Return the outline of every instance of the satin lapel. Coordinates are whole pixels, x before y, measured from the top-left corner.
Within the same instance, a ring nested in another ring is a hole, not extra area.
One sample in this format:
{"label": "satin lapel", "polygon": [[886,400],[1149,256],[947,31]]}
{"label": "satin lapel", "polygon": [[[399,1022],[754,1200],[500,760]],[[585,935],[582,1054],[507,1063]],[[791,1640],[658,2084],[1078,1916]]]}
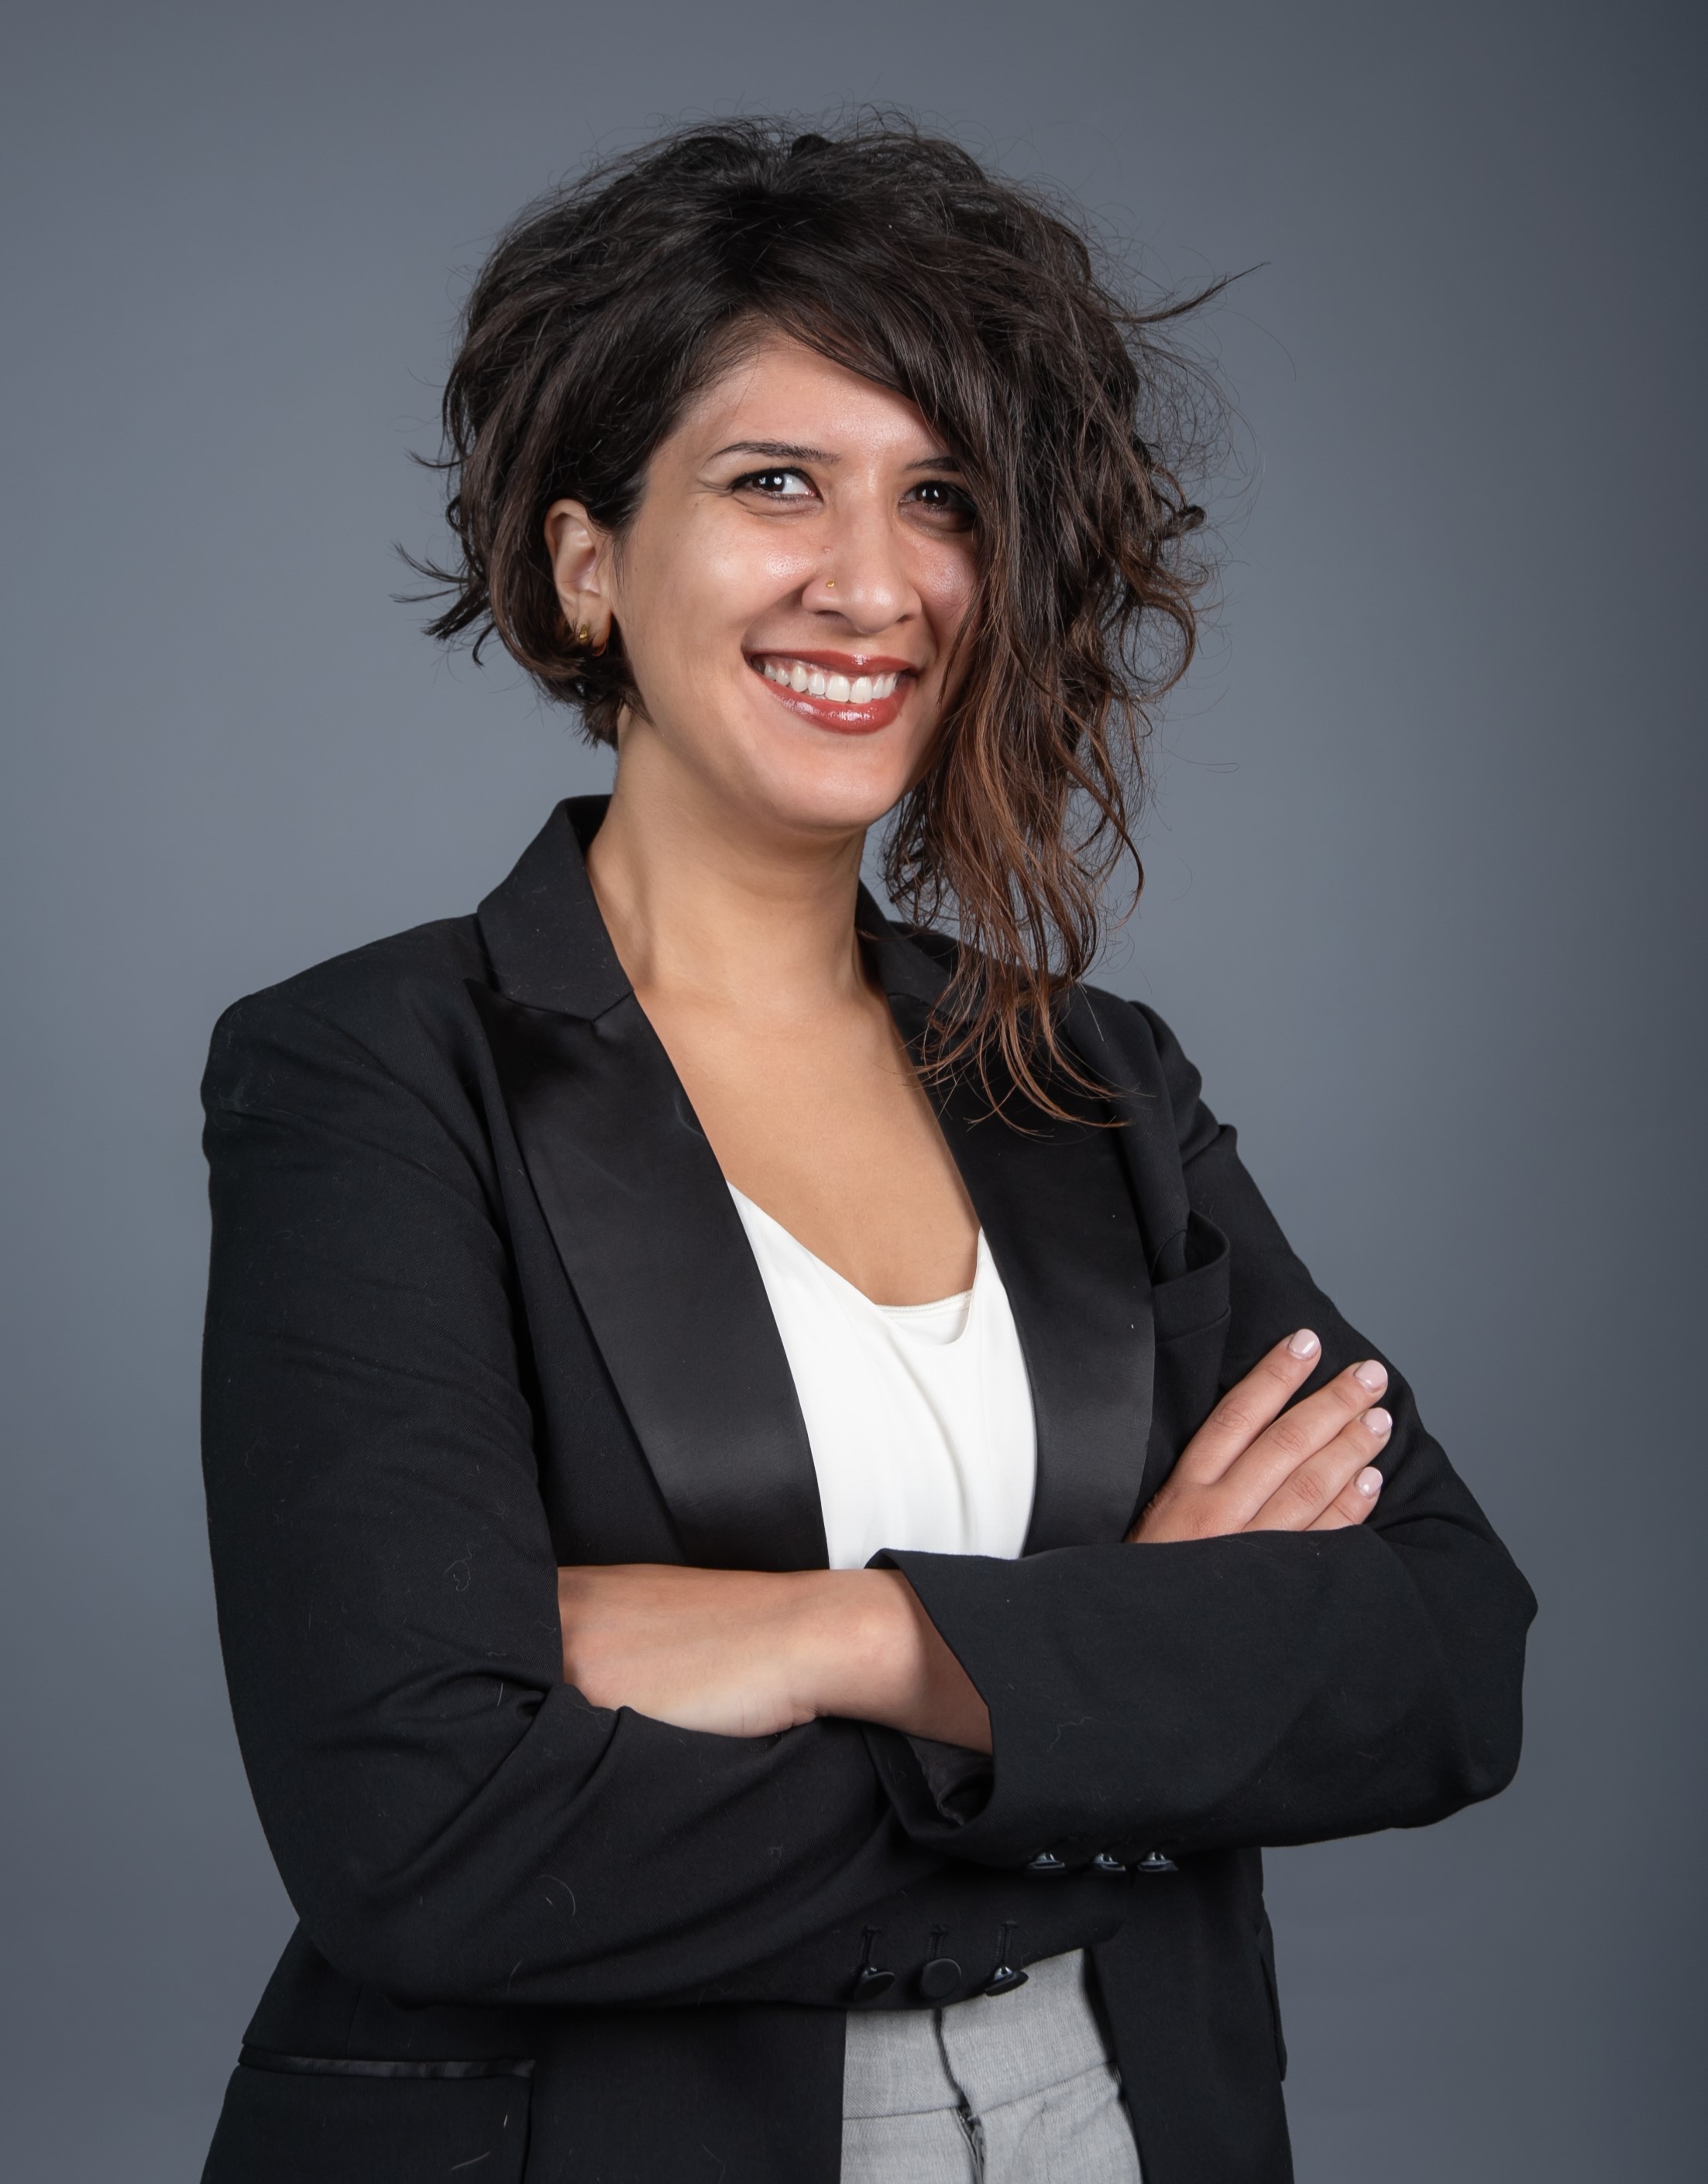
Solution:
{"label": "satin lapel", "polygon": [[1036,1421],[1037,1474],[1025,1552],[1120,1538],[1136,1512],[1149,1430],[1153,1347],[1148,1284],[1134,1212],[1112,1131],[1090,1124],[1037,1122],[1024,1134],[989,1112],[987,1103],[971,1087],[957,1085],[940,1107],[944,1126],[1008,1295],[1026,1363]]}
{"label": "satin lapel", "polygon": [[[1024,1131],[994,1116],[977,1087],[959,1082],[934,1095],[943,1127],[1009,1296],[1031,1386],[1037,1434],[1037,1479],[1025,1552],[1120,1538],[1138,1509],[1151,1416],[1154,1335],[1144,1249],[1116,1128],[1036,1120]],[[862,901],[861,921],[902,1037],[916,1047],[945,973],[921,948],[874,926],[875,907]]]}
{"label": "satin lapel", "polygon": [[[1129,1177],[1149,1284],[1176,1278],[1187,1270],[1186,1248],[1190,1209],[1166,1087],[1157,1074],[1154,1050],[1139,1034],[1137,1012],[1114,996],[1080,988],[1074,996],[1065,1029],[1075,1051],[1099,1080],[1110,1088],[1114,1109],[1124,1123],[1114,1134],[1117,1150]],[[1139,1498],[1141,1507],[1163,1483],[1177,1452],[1164,1434],[1148,1453]]]}
{"label": "satin lapel", "polygon": [[692,1563],[712,1568],[821,1568],[828,1558],[815,1473],[794,1384],[760,1276],[721,1173],[667,1057],[619,969],[589,890],[576,837],[590,838],[603,805],[590,800],[560,810],[509,881],[479,912],[500,991],[473,986],[518,1145],[566,1271]]}

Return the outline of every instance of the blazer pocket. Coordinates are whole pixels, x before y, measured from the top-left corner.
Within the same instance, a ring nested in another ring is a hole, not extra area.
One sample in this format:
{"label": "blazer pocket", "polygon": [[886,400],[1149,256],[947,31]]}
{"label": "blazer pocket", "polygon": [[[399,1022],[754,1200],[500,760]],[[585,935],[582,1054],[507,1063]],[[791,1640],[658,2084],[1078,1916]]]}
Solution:
{"label": "blazer pocket", "polygon": [[429,2179],[477,2177],[482,2184],[521,2184],[527,2148],[532,2060],[425,2063],[348,2062],[332,2059],[277,2056],[248,2048],[231,2080],[203,2176],[203,2184],[424,2184]]}
{"label": "blazer pocket", "polygon": [[1183,1240],[1185,1270],[1153,1285],[1152,1295],[1156,1339],[1158,1346],[1212,1330],[1227,1319],[1230,1308],[1230,1249],[1227,1237],[1214,1223],[1193,1210]]}
{"label": "blazer pocket", "polygon": [[1186,1231],[1176,1239],[1170,1257],[1181,1270],[1153,1284],[1152,1303],[1156,1348],[1152,1418],[1142,1498],[1149,1498],[1163,1484],[1184,1447],[1214,1405],[1220,1393],[1230,1323],[1230,1252],[1226,1237],[1212,1223],[1194,1212]]}

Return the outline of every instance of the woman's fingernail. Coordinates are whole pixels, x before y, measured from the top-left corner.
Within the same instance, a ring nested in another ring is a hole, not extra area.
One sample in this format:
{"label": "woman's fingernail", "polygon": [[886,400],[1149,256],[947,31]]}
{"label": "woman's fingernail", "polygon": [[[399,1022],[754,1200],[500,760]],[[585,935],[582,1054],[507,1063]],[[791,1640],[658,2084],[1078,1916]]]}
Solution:
{"label": "woman's fingernail", "polygon": [[1380,1492],[1383,1482],[1382,1474],[1375,1467],[1367,1467],[1359,1474],[1355,1482],[1358,1491],[1365,1497],[1373,1498]]}
{"label": "woman's fingernail", "polygon": [[1391,1431],[1393,1421],[1390,1414],[1384,1408],[1374,1407],[1363,1413],[1363,1422],[1373,1435],[1384,1436]]}
{"label": "woman's fingernail", "polygon": [[1314,1332],[1307,1329],[1298,1331],[1289,1340],[1287,1346],[1291,1354],[1299,1359],[1309,1359],[1317,1355],[1320,1348],[1320,1340]]}
{"label": "woman's fingernail", "polygon": [[1368,1360],[1359,1365],[1354,1370],[1354,1377],[1362,1387],[1373,1393],[1380,1393],[1387,1384],[1387,1374],[1385,1368],[1378,1361]]}

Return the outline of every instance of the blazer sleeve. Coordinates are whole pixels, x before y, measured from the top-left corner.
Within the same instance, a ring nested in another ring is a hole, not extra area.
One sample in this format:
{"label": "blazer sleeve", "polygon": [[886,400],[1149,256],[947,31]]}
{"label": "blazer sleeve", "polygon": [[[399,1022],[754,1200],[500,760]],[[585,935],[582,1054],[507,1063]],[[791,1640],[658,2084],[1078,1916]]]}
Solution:
{"label": "blazer sleeve", "polygon": [[[1524,1635],[1536,1607],[1530,1589],[1421,1419],[1404,1377],[1387,1360],[1394,1429],[1381,1460],[1386,1485],[1364,1525],[1323,1534],[1253,1533],[1192,1543],[1074,1546],[1013,1563],[902,1552],[884,1557],[905,1574],[990,1708],[995,1747],[990,1792],[971,1817],[957,1817],[933,1791],[907,1740],[874,1731],[874,1742],[915,1835],[966,1858],[1003,1865],[1046,1847],[1065,1858],[1287,1844],[1432,1822],[1504,1787],[1519,1760]],[[1377,1350],[1343,1320],[1291,1248],[1238,1156],[1235,1136],[1203,1103],[1197,1076],[1160,1018],[1138,1009],[1144,1078],[1164,1088],[1193,1232],[1226,1238],[1229,1311],[1220,1389],[1233,1384],[1272,1344],[1303,1325],[1320,1333],[1324,1354],[1308,1390]]]}
{"label": "blazer sleeve", "polygon": [[204,1354],[204,1471],[221,1635],[239,1741],[271,1848],[310,1939],[333,1965],[405,2001],[570,2004],[678,2000],[757,1962],[782,1957],[943,1864],[902,1830],[859,1725],[833,1719],[757,1741],[689,1733],[631,1713],[596,1708],[562,1682],[554,1552],[539,1490],[514,1283],[477,1099],[449,1062],[400,1066],[394,1036],[377,1052],[347,1024],[273,994],[239,1004],[218,1026],[204,1087],[214,1233]]}

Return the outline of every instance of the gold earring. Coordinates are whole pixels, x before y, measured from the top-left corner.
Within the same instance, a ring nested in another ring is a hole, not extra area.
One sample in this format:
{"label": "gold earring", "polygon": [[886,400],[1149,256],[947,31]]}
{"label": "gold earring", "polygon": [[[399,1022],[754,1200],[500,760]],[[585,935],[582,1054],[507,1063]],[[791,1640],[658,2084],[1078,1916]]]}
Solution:
{"label": "gold earring", "polygon": [[575,627],[573,641],[578,648],[588,649],[591,644],[591,627],[583,620]]}

